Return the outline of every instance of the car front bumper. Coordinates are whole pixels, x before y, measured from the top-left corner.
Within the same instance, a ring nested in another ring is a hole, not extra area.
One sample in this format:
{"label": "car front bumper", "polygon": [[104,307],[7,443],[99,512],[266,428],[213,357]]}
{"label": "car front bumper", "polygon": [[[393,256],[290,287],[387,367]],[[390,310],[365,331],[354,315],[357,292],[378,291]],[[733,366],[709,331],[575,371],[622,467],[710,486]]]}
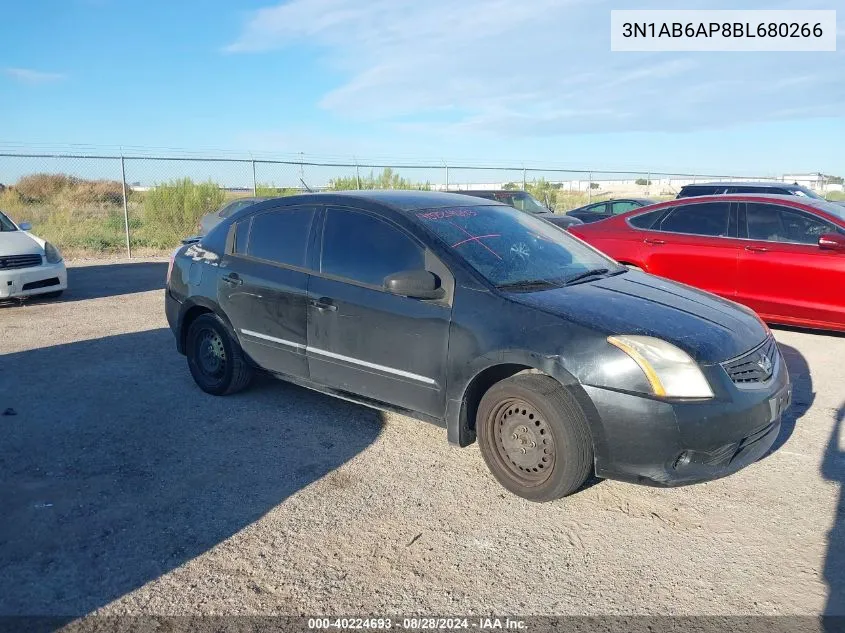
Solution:
{"label": "car front bumper", "polygon": [[677,486],[717,479],[734,473],[763,457],[775,443],[780,433],[782,416],[791,403],[791,387],[785,362],[778,352],[778,362],[773,377],[765,384],[747,390],[736,387],[718,366],[711,369],[710,382],[721,381],[715,391],[724,396],[702,402],[672,402],[585,385],[585,389],[595,409],[592,413],[599,427],[601,439],[596,444],[596,474],[600,477],[656,486]]}
{"label": "car front bumper", "polygon": [[27,268],[21,268],[0,270],[0,299],[24,297],[65,290],[67,286],[67,274],[65,265],[63,261],[54,264],[44,263],[40,265]]}

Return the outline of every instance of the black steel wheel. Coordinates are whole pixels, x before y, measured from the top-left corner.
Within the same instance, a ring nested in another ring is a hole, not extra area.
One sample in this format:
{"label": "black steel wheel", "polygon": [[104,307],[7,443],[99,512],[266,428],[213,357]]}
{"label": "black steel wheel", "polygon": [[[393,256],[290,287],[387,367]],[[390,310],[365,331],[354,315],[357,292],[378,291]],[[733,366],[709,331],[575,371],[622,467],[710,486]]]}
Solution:
{"label": "black steel wheel", "polygon": [[247,386],[252,376],[252,371],[237,341],[230,336],[224,324],[216,315],[209,313],[198,316],[190,325],[186,341],[186,353],[191,374],[199,387],[208,393],[215,395],[227,395],[241,390]]}
{"label": "black steel wheel", "polygon": [[498,481],[513,493],[533,501],[548,501],[568,495],[578,489],[591,474],[593,466],[592,441],[584,414],[577,402],[567,390],[551,377],[538,374],[520,374],[495,384],[483,397],[478,410],[476,425],[481,451],[487,465]]}

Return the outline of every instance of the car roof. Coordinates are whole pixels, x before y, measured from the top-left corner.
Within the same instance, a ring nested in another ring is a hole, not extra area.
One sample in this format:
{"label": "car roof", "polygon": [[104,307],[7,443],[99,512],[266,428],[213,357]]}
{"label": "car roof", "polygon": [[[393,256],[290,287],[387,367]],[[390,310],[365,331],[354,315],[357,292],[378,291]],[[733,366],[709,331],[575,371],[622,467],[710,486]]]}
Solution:
{"label": "car roof", "polygon": [[469,200],[470,196],[449,192],[440,192],[409,190],[359,190],[354,191],[324,192],[277,198],[279,200],[297,202],[330,203],[343,204],[352,201],[359,201],[379,204],[400,211],[413,211],[426,209],[454,207],[503,205],[496,201],[485,199]]}
{"label": "car roof", "polygon": [[796,206],[813,207],[837,218],[840,222],[845,221],[845,207],[831,201],[799,196],[784,194],[754,193],[737,193],[732,194],[692,196],[654,203],[648,206],[633,210],[616,217],[632,217],[638,214],[659,208],[689,204],[698,201],[708,201],[729,202],[733,201],[758,202],[781,202],[789,206]]}
{"label": "car roof", "polygon": [[509,195],[516,194],[526,194],[530,195],[530,192],[518,189],[514,190],[506,189],[491,189],[479,190],[459,190],[453,193],[455,193],[474,196],[488,194],[505,194]]}
{"label": "car roof", "polygon": [[685,185],[681,188],[704,186],[736,186],[763,187],[777,187],[792,188],[800,186],[794,183],[790,183],[779,181],[714,181],[712,182],[698,182]]}

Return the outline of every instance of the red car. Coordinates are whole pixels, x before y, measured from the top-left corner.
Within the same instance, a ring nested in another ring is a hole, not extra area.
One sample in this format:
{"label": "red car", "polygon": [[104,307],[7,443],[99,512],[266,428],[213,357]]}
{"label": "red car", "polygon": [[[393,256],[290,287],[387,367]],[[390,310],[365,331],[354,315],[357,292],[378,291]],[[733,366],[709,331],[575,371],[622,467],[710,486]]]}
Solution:
{"label": "red car", "polygon": [[598,223],[573,226],[569,231],[622,263],[638,267],[647,272],[685,283],[741,303],[753,309],[766,321],[773,323],[845,331],[845,206],[825,201],[780,195],[720,195],[684,198],[645,207]]}

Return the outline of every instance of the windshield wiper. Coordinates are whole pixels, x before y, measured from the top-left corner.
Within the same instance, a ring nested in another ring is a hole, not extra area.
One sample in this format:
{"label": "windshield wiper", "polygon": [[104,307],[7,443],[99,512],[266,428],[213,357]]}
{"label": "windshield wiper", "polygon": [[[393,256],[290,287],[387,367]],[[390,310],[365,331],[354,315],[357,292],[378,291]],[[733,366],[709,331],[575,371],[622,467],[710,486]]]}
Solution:
{"label": "windshield wiper", "polygon": [[567,279],[563,285],[566,286],[585,280],[591,277],[602,276],[610,273],[610,269],[606,268],[598,268],[585,271]]}
{"label": "windshield wiper", "polygon": [[559,279],[535,279],[533,280],[522,280],[504,284],[496,285],[497,289],[506,291],[517,290],[537,290],[562,287],[564,284]]}

